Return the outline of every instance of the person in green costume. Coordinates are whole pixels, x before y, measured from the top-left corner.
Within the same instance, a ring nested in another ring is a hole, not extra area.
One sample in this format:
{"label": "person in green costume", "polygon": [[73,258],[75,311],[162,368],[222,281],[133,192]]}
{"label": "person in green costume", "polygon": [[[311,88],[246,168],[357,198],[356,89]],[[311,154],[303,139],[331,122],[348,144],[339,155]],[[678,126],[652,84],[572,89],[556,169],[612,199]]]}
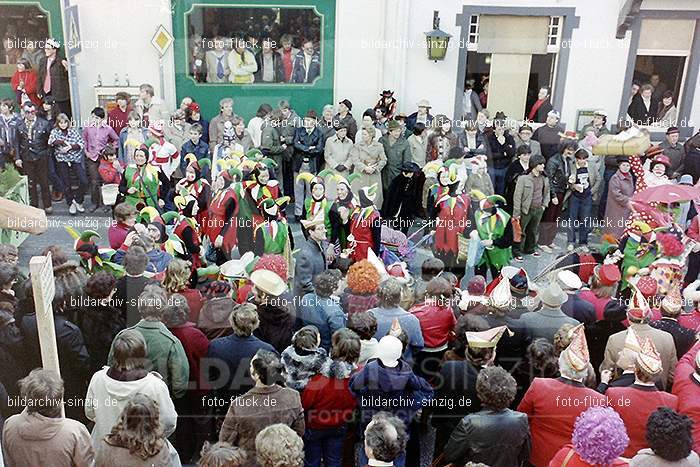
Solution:
{"label": "person in green costume", "polygon": [[287,261],[289,271],[293,270],[292,258],[293,242],[293,235],[285,217],[279,215],[281,206],[285,206],[289,201],[289,197],[283,197],[276,201],[270,198],[264,199],[259,207],[264,217],[264,222],[256,227],[253,234],[253,250],[256,256],[260,257],[266,254],[278,254],[284,256]]}
{"label": "person in green costume", "polygon": [[475,228],[470,235],[480,240],[484,248],[481,258],[475,267],[475,274],[486,278],[487,269],[491,271],[492,280],[499,276],[501,269],[510,263],[513,258],[511,248],[513,238],[512,225],[510,221],[510,215],[505,211],[506,199],[499,195],[484,196],[481,192],[473,192],[480,201],[474,217]]}

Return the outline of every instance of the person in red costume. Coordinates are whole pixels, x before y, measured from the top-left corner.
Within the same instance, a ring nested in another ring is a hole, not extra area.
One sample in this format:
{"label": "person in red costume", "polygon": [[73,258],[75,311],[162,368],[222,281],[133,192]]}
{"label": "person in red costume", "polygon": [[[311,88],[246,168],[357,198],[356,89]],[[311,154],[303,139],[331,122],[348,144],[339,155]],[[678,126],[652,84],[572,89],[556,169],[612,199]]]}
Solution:
{"label": "person in red costume", "polygon": [[176,195],[189,195],[197,199],[198,207],[198,213],[196,217],[198,224],[203,228],[206,224],[208,203],[211,197],[211,187],[208,181],[202,176],[204,167],[211,164],[209,159],[203,159],[197,160],[196,156],[190,153],[184,157],[188,162],[184,178],[177,182],[175,189]]}
{"label": "person in red costume", "polygon": [[435,228],[433,249],[435,257],[443,261],[446,270],[450,270],[456,274],[460,275],[464,272],[463,261],[460,269],[459,264],[459,236],[466,236],[470,223],[468,218],[470,202],[469,194],[457,194],[459,183],[456,170],[452,166],[441,168],[438,177],[439,184],[446,189],[436,200],[435,205],[437,215]]}
{"label": "person in red costume", "polygon": [[234,186],[236,174],[234,169],[220,171],[214,182],[214,194],[209,204],[207,221],[202,227],[205,234],[209,239],[214,249],[215,263],[219,265],[227,261],[233,248],[237,247],[237,224],[235,220],[239,210],[240,197]]}
{"label": "person in red costume", "polygon": [[573,336],[569,345],[559,356],[559,378],[535,378],[532,382],[517,410],[528,415],[532,437],[532,447],[530,463],[537,467],[546,467],[562,447],[570,443],[577,417],[591,407],[603,407],[608,404],[605,396],[584,386],[583,381],[587,374],[590,361],[583,323],[570,330],[569,335]]}
{"label": "person in red costume", "polygon": [[374,204],[377,193],[377,183],[367,187],[363,187],[359,192],[359,197],[360,205],[354,212],[351,217],[350,226],[350,235],[349,242],[354,245],[354,249],[352,253],[352,259],[356,262],[367,259],[368,251],[371,248],[379,258],[381,239],[381,223],[379,211]]}

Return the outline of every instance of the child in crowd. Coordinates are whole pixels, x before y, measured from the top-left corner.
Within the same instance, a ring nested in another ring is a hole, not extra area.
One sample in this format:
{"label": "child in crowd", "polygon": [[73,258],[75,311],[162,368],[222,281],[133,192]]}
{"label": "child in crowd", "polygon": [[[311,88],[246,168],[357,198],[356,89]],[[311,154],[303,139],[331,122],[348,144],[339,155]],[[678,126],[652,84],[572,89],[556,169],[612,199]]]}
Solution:
{"label": "child in crowd", "polygon": [[[181,150],[181,154],[194,154],[198,161],[209,157],[209,146],[202,137],[203,133],[203,129],[202,125],[198,123],[195,123],[190,126],[188,133],[189,139],[183,143]],[[207,165],[202,168],[202,177],[208,180],[210,179],[209,174],[210,169]],[[182,157],[180,167],[183,174],[185,173],[188,162]]]}
{"label": "child in crowd", "polygon": [[284,366],[286,375],[286,383],[287,387],[300,391],[304,389],[312,376],[318,374],[328,358],[326,350],[320,346],[320,334],[317,328],[311,324],[303,327],[292,336],[292,344],[282,352],[281,360]]}
{"label": "child in crowd", "polygon": [[100,163],[98,170],[103,183],[104,184],[120,184],[124,169],[117,158],[117,152],[112,146],[108,146],[102,151]]}

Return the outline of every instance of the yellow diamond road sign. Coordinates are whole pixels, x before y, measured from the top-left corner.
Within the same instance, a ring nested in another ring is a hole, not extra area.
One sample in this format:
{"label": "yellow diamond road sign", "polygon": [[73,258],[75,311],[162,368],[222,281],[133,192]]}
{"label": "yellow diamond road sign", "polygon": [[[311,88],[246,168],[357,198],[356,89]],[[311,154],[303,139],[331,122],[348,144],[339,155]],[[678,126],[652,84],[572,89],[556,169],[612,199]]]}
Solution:
{"label": "yellow diamond road sign", "polygon": [[151,41],[151,43],[153,46],[161,56],[164,55],[167,50],[173,42],[173,36],[165,29],[163,25],[160,25],[158,28]]}

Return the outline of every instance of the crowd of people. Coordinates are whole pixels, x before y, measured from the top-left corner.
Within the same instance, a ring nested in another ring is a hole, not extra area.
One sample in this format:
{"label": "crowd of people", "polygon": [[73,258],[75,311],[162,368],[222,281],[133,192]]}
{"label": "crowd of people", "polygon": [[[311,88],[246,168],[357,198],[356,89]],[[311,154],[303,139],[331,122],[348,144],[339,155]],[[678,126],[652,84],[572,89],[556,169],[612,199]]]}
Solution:
{"label": "crowd of people", "polygon": [[[221,99],[219,114],[205,119],[196,100],[187,97],[170,113],[146,83],[135,106],[121,93],[111,113],[96,106],[86,127],[78,129],[51,99],[0,101],[0,150],[6,170],[20,170],[28,176],[31,203],[50,214],[52,202],[66,201],[70,215],[102,209],[115,218],[104,240],[91,230],[70,229],[74,252],[53,244],[40,254],[51,256],[56,287],[52,302],[60,375],[43,367],[34,291],[16,247],[0,244],[0,408],[5,466],[49,465],[352,466],[486,465],[497,466],[699,465],[700,445],[700,219],[697,212],[700,135],[680,143],[678,127],[669,127],[662,143],[636,146],[646,135],[634,123],[618,122],[613,135],[605,111],[598,111],[580,133],[564,129],[544,87],[529,114],[545,121],[517,121],[499,112],[492,117],[466,89],[463,119],[433,113],[425,98],[407,115],[391,90],[382,91],[375,106],[355,119],[351,100],[298,114],[289,102],[263,103],[250,122],[235,114],[233,98]],[[618,139],[629,143],[620,153],[608,148]],[[546,255],[552,263],[535,271],[538,257]]]}

